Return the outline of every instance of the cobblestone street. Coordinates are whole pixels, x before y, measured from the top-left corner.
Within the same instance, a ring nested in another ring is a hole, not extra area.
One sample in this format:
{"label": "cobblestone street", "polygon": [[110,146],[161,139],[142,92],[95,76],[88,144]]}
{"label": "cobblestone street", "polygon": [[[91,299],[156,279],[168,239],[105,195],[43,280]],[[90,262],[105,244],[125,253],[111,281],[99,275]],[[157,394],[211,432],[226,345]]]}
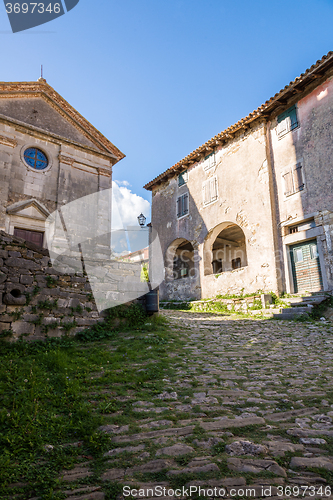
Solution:
{"label": "cobblestone street", "polygon": [[[129,435],[128,426],[105,426],[104,430],[112,435],[112,440],[117,446],[108,452],[108,469],[103,473],[102,480],[117,481],[132,488],[147,490],[159,486],[167,489],[184,486],[208,487],[210,495],[214,487],[233,497],[255,497],[289,498],[288,486],[293,487],[290,497],[321,498],[330,496],[330,480],[333,476],[333,414],[332,359],[333,327],[331,323],[303,323],[279,321],[257,321],[228,316],[170,311],[163,311],[173,329],[186,339],[186,350],[182,356],[170,351],[175,363],[177,377],[173,380],[165,379],[165,390],[153,401],[138,401],[133,397],[133,407],[137,413],[140,432]],[[117,460],[122,454],[138,458],[142,463],[133,467],[119,467]],[[103,493],[97,491],[87,498],[104,498]],[[148,473],[156,480],[137,480]],[[176,417],[185,413],[189,414],[186,419]],[[69,476],[75,471],[68,471]]]}

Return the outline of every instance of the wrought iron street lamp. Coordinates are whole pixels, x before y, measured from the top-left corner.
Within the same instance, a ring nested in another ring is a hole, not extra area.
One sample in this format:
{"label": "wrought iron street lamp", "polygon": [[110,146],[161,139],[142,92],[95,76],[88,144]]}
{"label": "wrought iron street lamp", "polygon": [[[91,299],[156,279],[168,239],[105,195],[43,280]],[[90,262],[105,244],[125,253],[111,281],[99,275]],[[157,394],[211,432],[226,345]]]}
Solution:
{"label": "wrought iron street lamp", "polygon": [[146,220],[146,218],[142,213],[137,217],[138,221],[138,222],[141,228],[143,228],[145,226]]}

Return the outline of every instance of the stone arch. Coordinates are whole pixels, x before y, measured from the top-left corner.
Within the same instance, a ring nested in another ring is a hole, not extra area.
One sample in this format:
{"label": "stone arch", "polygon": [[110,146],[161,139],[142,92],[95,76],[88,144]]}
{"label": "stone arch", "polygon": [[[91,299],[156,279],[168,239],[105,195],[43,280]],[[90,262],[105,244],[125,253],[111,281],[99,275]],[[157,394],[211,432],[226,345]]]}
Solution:
{"label": "stone arch", "polygon": [[204,243],[204,254],[203,258],[204,264],[204,275],[217,274],[224,272],[231,271],[248,265],[246,247],[246,240],[245,235],[241,227],[233,222],[227,221],[218,225],[211,230],[207,236]]}
{"label": "stone arch", "polygon": [[194,248],[191,242],[183,238],[177,238],[168,247],[165,258],[166,278],[168,281],[190,277],[193,277],[195,273],[195,267]]}

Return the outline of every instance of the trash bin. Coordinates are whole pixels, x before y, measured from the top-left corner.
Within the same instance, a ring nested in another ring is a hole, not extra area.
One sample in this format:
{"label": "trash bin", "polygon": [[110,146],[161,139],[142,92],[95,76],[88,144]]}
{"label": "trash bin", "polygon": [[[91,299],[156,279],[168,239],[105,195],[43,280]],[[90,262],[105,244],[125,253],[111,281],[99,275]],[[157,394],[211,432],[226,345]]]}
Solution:
{"label": "trash bin", "polygon": [[158,312],[159,312],[159,290],[158,288],[150,291],[145,295],[146,299],[146,311],[148,314],[152,314]]}

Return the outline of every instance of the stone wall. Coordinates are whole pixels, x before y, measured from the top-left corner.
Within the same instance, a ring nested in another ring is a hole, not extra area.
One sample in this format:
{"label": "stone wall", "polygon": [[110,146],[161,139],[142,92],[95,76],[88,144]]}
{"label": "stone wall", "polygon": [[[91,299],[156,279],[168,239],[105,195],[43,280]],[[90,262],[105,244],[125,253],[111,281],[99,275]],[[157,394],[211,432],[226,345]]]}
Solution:
{"label": "stone wall", "polygon": [[[6,331],[15,340],[25,336],[29,340],[42,340],[48,337],[60,337],[65,334],[73,335],[103,319],[103,312],[99,314],[91,292],[91,288],[87,277],[84,273],[76,272],[60,273],[53,268],[47,250],[38,247],[21,239],[0,231],[0,335],[5,336]],[[119,282],[119,289],[111,288],[112,298],[122,300],[124,292],[123,287],[126,278],[131,276],[135,278],[139,288],[140,264],[113,263],[111,265],[114,276],[120,273],[122,278]],[[101,285],[104,290],[108,285],[105,277]],[[141,282],[143,294],[147,285]]]}

